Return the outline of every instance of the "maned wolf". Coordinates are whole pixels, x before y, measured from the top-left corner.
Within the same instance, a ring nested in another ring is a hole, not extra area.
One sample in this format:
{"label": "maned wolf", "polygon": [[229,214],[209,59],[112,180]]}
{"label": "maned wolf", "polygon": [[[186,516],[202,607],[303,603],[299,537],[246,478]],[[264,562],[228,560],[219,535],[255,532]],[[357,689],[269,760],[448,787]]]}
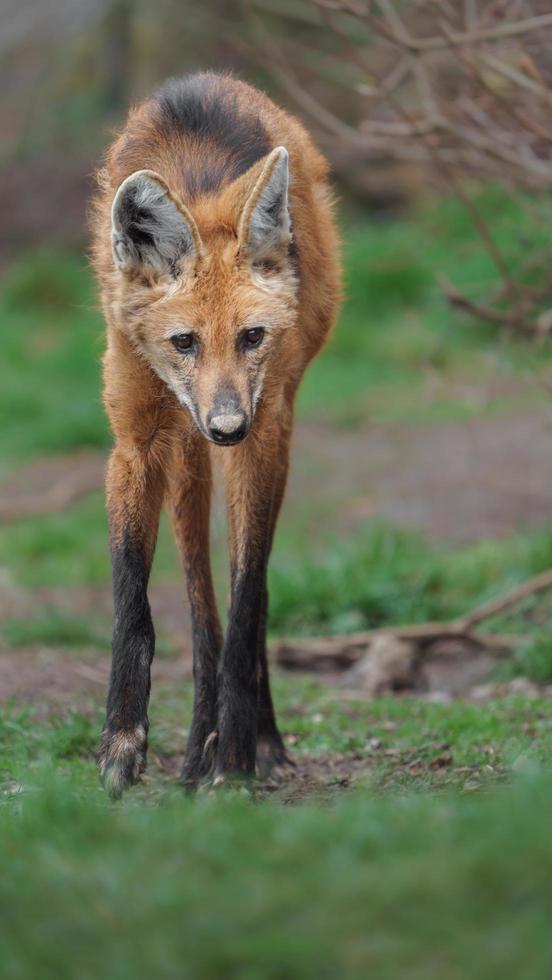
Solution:
{"label": "maned wolf", "polygon": [[[276,723],[270,690],[266,650],[267,564],[287,476],[294,396],[307,365],[323,345],[335,320],[340,290],[340,271],[327,164],[297,120],[275,106],[266,96],[231,76],[203,73],[168,82],[155,96],[132,111],[124,129],[109,151],[93,215],[94,258],[108,330],[104,364],[105,402],[115,440],[106,478],[115,604],[111,676],[99,766],[105,788],[115,797],[139,778],[146,761],[150,667],[154,652],[154,631],[146,592],[162,506],[166,500],[185,569],[193,629],[194,708],[182,779],[189,788],[255,774],[289,762]],[[209,558],[209,523],[212,457],[222,462],[227,495],[231,581],[230,623],[223,638],[216,608]]]}

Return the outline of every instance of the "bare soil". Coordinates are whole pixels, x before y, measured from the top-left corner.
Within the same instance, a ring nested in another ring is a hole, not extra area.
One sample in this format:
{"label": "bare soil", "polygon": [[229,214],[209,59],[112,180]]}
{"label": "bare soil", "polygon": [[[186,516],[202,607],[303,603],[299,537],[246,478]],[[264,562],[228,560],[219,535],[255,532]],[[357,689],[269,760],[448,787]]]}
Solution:
{"label": "bare soil", "polygon": [[[67,650],[34,647],[0,652],[0,704],[8,702],[18,707],[31,707],[41,717],[69,709],[89,710],[104,703],[108,683],[110,664],[109,657],[75,655]],[[153,684],[172,686],[187,682],[191,679],[191,663],[187,657],[156,657],[153,667]]]}
{"label": "bare soil", "polygon": [[[447,424],[423,425],[388,424],[367,425],[353,431],[305,422],[297,424],[293,447],[293,462],[284,514],[297,509],[308,520],[309,510],[316,524],[323,512],[327,532],[352,531],[368,518],[381,518],[400,526],[417,529],[433,537],[467,543],[537,526],[552,519],[552,414],[540,408],[525,416],[486,418]],[[0,484],[0,522],[60,510],[103,485],[105,458],[101,453],[80,453],[70,456],[43,458],[18,471]]]}
{"label": "bare soil", "polygon": [[552,519],[552,414],[541,410],[524,416],[487,418],[437,425],[409,426],[402,424],[367,426],[357,431],[333,430],[307,423],[297,426],[294,448],[294,460],[289,489],[288,508],[301,498],[316,499],[317,510],[325,509],[330,530],[352,531],[365,520],[377,518],[439,538],[465,544],[539,526]]}
{"label": "bare soil", "polygon": [[12,474],[0,484],[0,522],[4,522],[61,511],[101,487],[103,483],[106,461],[105,454],[100,452],[82,451],[74,454],[59,456],[47,456],[36,460]]}

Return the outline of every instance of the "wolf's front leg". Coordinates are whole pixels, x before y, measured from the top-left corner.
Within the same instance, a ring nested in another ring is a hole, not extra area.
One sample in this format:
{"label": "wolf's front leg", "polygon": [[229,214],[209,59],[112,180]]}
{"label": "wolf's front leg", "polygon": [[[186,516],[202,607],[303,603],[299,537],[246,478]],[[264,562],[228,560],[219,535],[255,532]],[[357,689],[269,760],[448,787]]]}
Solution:
{"label": "wolf's front leg", "polygon": [[252,777],[255,773],[258,727],[259,692],[258,649],[259,626],[261,617],[266,574],[266,564],[262,555],[250,556],[245,567],[238,567],[233,573],[231,610],[219,673],[217,726],[218,734],[216,757],[213,778],[215,784],[224,782],[228,778]]}
{"label": "wolf's front leg", "polygon": [[[287,752],[277,725],[271,691],[266,638],[268,614],[268,589],[265,590],[259,636],[258,654],[259,662],[259,707],[256,764],[257,773],[262,777],[280,773],[294,764]],[[284,497],[289,465],[290,446],[293,418],[293,401],[296,388],[295,383],[288,387],[284,408],[279,414],[280,427],[278,448],[275,464],[270,521],[269,550],[271,549],[279,514]]]}
{"label": "wolf's front leg", "polygon": [[263,619],[266,607],[266,575],[271,536],[271,517],[276,467],[275,458],[278,444],[277,431],[266,430],[255,434],[243,444],[228,451],[224,458],[226,482],[231,554],[231,602],[229,620],[219,670],[218,684],[217,751],[212,777],[215,784],[224,782],[228,778],[253,776],[255,772],[259,719],[259,642],[263,629]]}
{"label": "wolf's front leg", "polygon": [[119,797],[127,786],[138,781],[146,763],[148,724],[147,711],[150,688],[150,667],[154,652],[155,637],[147,594],[147,588],[155,544],[164,489],[164,477],[158,456],[150,448],[142,452],[134,446],[117,445],[113,452],[108,469],[107,491],[113,576],[114,616],[111,675],[99,761],[100,774],[104,786],[112,797]]}
{"label": "wolf's front leg", "polygon": [[187,743],[182,781],[187,790],[193,790],[208,776],[216,743],[217,715],[217,670],[222,641],[222,633],[217,612],[211,571],[209,526],[211,495],[211,464],[208,445],[200,433],[188,432],[180,437],[173,456],[169,481],[169,497],[174,530],[186,574],[192,626],[193,647],[194,701],[193,715]]}

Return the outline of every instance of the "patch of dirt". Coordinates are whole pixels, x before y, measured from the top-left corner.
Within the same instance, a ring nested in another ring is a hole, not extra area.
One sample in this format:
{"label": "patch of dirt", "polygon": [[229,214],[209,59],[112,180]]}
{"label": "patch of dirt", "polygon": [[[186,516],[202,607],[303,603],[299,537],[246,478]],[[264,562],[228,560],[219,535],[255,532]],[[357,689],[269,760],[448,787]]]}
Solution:
{"label": "patch of dirt", "polygon": [[[294,758],[294,765],[278,772],[277,776],[264,780],[259,780],[255,785],[255,797],[259,799],[270,797],[284,803],[295,803],[307,798],[323,801],[335,797],[336,793],[351,788],[357,778],[368,771],[373,760],[365,754],[357,752],[337,753],[330,756],[301,755]],[[156,771],[174,780],[178,780],[185,756],[181,753],[156,753],[149,751],[148,756],[148,768],[143,778],[145,785],[156,778]]]}
{"label": "patch of dirt", "polygon": [[[0,704],[10,702],[20,706],[33,705],[43,715],[70,707],[83,708],[104,700],[109,678],[110,656],[77,657],[67,650],[48,647],[34,647],[0,651]],[[455,698],[483,699],[486,691],[494,692],[487,696],[503,696],[509,692],[508,685],[486,683],[497,661],[485,652],[458,650],[423,655],[411,685],[403,685],[405,691],[411,690],[430,700],[449,701]],[[170,685],[188,682],[192,679],[191,652],[186,648],[181,656],[155,656],[152,669],[152,684]],[[316,673],[317,680],[332,689],[336,696],[370,701],[377,692],[363,685],[355,673],[355,667],[343,672]],[[532,685],[538,691],[538,685]]]}
{"label": "patch of dirt", "polygon": [[398,526],[419,530],[434,537],[466,543],[538,526],[552,519],[552,417],[547,412],[535,410],[528,416],[487,418],[436,425],[416,425],[392,424],[368,426],[353,432],[304,423],[296,428],[287,511],[303,499],[314,500],[317,516],[323,511],[326,529],[351,533],[367,519],[384,519]]}
{"label": "patch of dirt", "polygon": [[[294,754],[294,766],[278,771],[273,778],[256,781],[254,788],[255,799],[271,799],[286,806],[307,801],[319,803],[330,802],[342,793],[361,786],[372,785],[376,779],[379,788],[390,789],[418,785],[446,788],[450,786],[460,787],[465,791],[476,791],[485,783],[504,778],[508,769],[495,758],[494,746],[490,745],[484,748],[485,760],[478,764],[466,765],[457,763],[449,743],[436,741],[401,747],[385,747],[377,737],[367,741],[364,751],[337,752],[332,755]],[[159,789],[159,781],[173,784],[179,779],[184,757],[182,753],[155,753],[149,752],[148,767],[142,779],[150,794]],[[219,791],[206,790],[210,793]]]}
{"label": "patch of dirt", "polygon": [[[105,701],[110,669],[110,657],[77,658],[67,652],[48,648],[34,648],[0,652],[0,704],[9,702],[19,707],[33,706],[40,718],[71,708],[86,710]],[[155,657],[152,670],[152,684],[177,685],[189,682],[192,676],[191,663],[185,658]]]}
{"label": "patch of dirt", "polygon": [[61,456],[43,457],[16,471],[0,484],[0,521],[7,522],[27,517],[59,512],[103,486],[106,461],[106,453],[83,451],[78,453]]}
{"label": "patch of dirt", "polygon": [[[312,423],[298,423],[294,435],[292,468],[283,518],[296,510],[317,530],[322,516],[328,533],[352,532],[368,519],[384,519],[399,526],[416,529],[435,537],[465,542],[504,535],[543,524],[552,519],[552,416],[537,408],[526,416],[483,418],[454,423],[427,425],[381,424],[350,431]],[[0,483],[0,520],[58,511],[104,485],[105,454],[84,452],[71,456],[42,458]]]}
{"label": "patch of dirt", "polygon": [[357,695],[369,699],[383,693],[407,691],[415,693],[430,700],[445,702],[458,698],[470,697],[472,688],[487,681],[497,666],[498,658],[483,649],[472,647],[458,640],[446,640],[435,643],[432,648],[421,653],[416,645],[389,635],[376,639],[353,665],[339,674],[333,674],[335,684],[355,691]]}
{"label": "patch of dirt", "polygon": [[355,781],[370,770],[371,758],[357,752],[335,753],[330,756],[301,755],[294,759],[295,765],[278,774],[277,778],[267,780],[260,783],[257,789],[257,795],[262,798],[270,797],[282,803],[290,804],[307,799],[321,801],[332,799],[339,793],[354,787]]}
{"label": "patch of dirt", "polygon": [[496,668],[497,659],[485,651],[474,649],[467,649],[466,645],[450,642],[441,644],[441,649],[424,654],[421,662],[420,669],[426,696],[431,700],[450,700],[469,696],[474,687],[483,683]]}
{"label": "patch of dirt", "polygon": [[[34,706],[42,716],[68,708],[85,709],[104,702],[109,678],[110,656],[77,657],[65,649],[31,647],[12,651],[0,650],[0,704],[9,702],[19,706]],[[422,687],[405,688],[403,693],[416,695],[425,699],[446,702],[458,697],[479,702],[520,692],[533,697],[543,696],[552,697],[552,686],[543,686],[520,677],[504,683],[489,681],[489,675],[497,661],[485,652],[450,651],[442,654],[432,653],[424,656],[420,666],[423,682]],[[154,659],[152,669],[152,686],[170,686],[188,683],[192,681],[192,665],[190,656],[158,656]],[[357,684],[352,690],[348,678],[349,672],[316,673],[317,680],[332,690],[332,695],[337,699],[369,702],[374,695]]]}

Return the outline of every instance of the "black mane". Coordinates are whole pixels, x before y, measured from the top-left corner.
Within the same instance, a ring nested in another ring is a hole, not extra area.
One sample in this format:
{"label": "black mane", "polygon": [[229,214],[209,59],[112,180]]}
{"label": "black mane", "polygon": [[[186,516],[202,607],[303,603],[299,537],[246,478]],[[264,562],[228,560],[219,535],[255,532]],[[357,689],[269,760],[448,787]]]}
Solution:
{"label": "black mane", "polygon": [[200,167],[184,160],[182,176],[187,193],[191,199],[203,194],[217,192],[224,184],[232,182],[272,149],[269,140],[259,117],[253,109],[249,111],[238,103],[237,93],[233,90],[231,77],[212,73],[199,73],[167,81],[154,97],[156,124],[169,136],[175,133],[197,138],[198,143],[204,143],[209,148]]}

